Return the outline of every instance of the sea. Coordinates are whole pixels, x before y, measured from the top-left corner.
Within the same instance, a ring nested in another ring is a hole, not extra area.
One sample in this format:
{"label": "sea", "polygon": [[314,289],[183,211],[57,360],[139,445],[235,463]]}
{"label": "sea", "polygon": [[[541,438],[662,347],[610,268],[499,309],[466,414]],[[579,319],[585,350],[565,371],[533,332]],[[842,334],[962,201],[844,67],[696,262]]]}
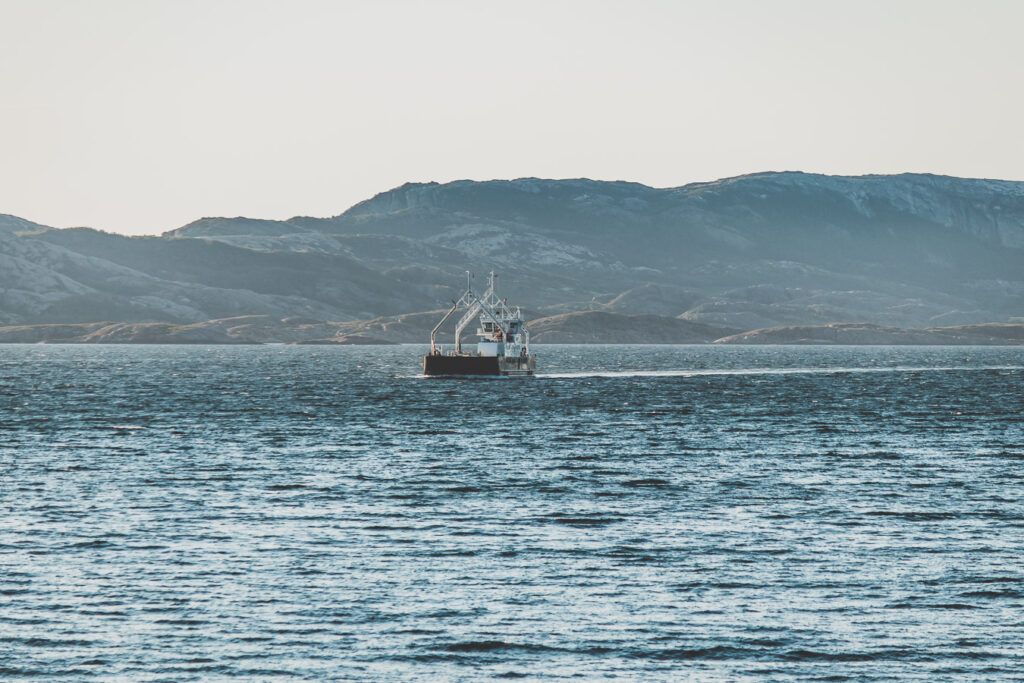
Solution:
{"label": "sea", "polygon": [[1,345],[0,350],[0,680],[244,681],[566,679],[741,681],[1024,680],[1024,347],[537,346],[538,375],[526,378],[426,378],[419,375],[425,346],[285,346]]}

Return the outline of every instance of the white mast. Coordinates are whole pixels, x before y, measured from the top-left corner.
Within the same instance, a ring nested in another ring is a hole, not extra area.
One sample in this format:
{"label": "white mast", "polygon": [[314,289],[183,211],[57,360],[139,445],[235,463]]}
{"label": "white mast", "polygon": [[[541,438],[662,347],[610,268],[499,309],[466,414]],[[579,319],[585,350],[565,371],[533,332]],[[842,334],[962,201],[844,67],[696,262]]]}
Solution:
{"label": "white mast", "polygon": [[447,320],[460,308],[465,307],[465,312],[457,324],[455,330],[455,355],[462,355],[461,340],[462,332],[469,323],[478,316],[489,319],[500,333],[502,341],[515,330],[521,337],[518,341],[526,348],[527,354],[529,347],[529,333],[522,325],[522,316],[519,307],[513,310],[508,307],[506,301],[497,297],[494,292],[497,275],[493,271],[489,273],[488,288],[481,297],[472,291],[471,274],[467,271],[467,289],[459,299],[453,301],[452,307],[432,330],[430,336],[431,354],[439,354],[440,350],[435,341],[436,334]]}

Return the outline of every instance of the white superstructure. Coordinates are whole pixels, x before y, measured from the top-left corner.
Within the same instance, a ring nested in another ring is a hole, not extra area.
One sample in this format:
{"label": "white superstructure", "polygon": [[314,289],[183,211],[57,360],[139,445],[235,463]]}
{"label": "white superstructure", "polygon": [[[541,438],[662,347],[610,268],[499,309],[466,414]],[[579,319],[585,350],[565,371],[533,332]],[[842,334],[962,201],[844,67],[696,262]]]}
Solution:
{"label": "white superstructure", "polygon": [[472,355],[462,350],[461,339],[463,330],[477,317],[480,325],[476,332],[479,338],[475,355],[489,357],[529,357],[529,334],[519,307],[510,308],[505,299],[499,299],[494,291],[496,276],[492,271],[489,276],[488,287],[483,296],[478,296],[472,291],[470,276],[467,272],[467,289],[432,331],[430,337],[431,355],[440,355],[444,352],[435,341],[435,335],[444,323],[460,308],[467,309],[455,329],[455,349],[450,355]]}

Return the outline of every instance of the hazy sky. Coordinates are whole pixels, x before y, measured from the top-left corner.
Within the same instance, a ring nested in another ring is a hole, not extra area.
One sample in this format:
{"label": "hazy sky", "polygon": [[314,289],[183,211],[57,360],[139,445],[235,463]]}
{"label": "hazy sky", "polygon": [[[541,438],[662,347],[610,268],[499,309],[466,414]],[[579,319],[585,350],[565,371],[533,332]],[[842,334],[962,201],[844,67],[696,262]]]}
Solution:
{"label": "hazy sky", "polygon": [[847,174],[916,171],[1024,180],[1024,2],[867,1],[510,1],[348,2],[329,0],[0,0],[0,211],[57,227],[84,225],[131,234],[162,232],[203,216],[327,216],[406,181],[538,177],[622,179],[663,187],[763,170],[795,170]]}

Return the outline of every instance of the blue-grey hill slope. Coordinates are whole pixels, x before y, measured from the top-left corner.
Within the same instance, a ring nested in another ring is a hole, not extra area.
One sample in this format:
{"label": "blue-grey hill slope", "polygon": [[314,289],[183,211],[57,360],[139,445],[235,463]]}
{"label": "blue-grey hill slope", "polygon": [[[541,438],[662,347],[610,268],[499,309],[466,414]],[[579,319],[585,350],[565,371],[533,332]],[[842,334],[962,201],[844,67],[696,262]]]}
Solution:
{"label": "blue-grey hill slope", "polygon": [[524,179],[504,181],[408,184],[373,197],[332,218],[297,217],[286,221],[204,218],[159,237],[127,237],[86,229],[55,230],[12,217],[0,217],[0,325],[99,321],[193,323],[242,315],[294,316],[343,322],[442,308],[459,287],[464,269],[498,271],[501,292],[547,316],[580,311],[658,315],[734,330],[857,322],[908,328],[1019,321],[1024,314],[1024,183],[917,175],[841,177],[794,173],[763,173],[665,190],[624,182]]}

